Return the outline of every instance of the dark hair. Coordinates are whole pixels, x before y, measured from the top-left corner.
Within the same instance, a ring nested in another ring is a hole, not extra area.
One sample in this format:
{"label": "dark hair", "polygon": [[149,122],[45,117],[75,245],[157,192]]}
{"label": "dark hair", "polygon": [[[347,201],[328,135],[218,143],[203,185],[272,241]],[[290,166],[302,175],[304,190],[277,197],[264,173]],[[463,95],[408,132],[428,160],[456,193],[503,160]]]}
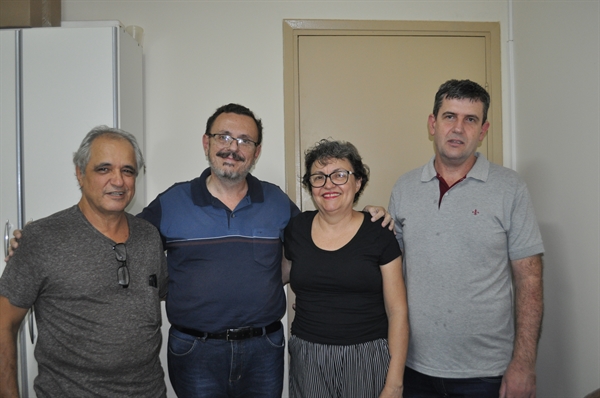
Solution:
{"label": "dark hair", "polygon": [[205,133],[206,135],[210,134],[214,122],[219,115],[223,113],[234,113],[239,115],[243,115],[251,117],[254,121],[257,127],[258,133],[258,144],[260,145],[262,141],[262,132],[263,128],[261,119],[258,119],[251,110],[244,106],[238,104],[230,103],[231,104],[224,105],[220,107],[211,115],[207,121]]}
{"label": "dark hair", "polygon": [[145,164],[141,149],[136,139],[132,134],[120,129],[108,127],[104,125],[100,125],[95,127],[85,136],[78,149],[73,155],[73,162],[76,167],[78,167],[82,175],[84,175],[91,156],[91,146],[95,139],[104,136],[111,138],[127,140],[132,146],[134,150],[136,161],[136,177],[140,171],[145,172]]}
{"label": "dark hair", "polygon": [[312,165],[316,162],[326,165],[333,159],[345,159],[349,161],[352,167],[354,176],[361,181],[361,186],[355,195],[353,203],[357,202],[365,187],[369,179],[369,167],[364,163],[355,146],[349,142],[338,141],[326,139],[322,139],[305,152],[305,173],[302,179],[303,186],[310,192],[311,186],[309,181]]}
{"label": "dark hair", "polygon": [[487,121],[487,115],[490,104],[490,97],[487,91],[480,85],[470,80],[457,80],[453,79],[447,81],[440,86],[436,94],[433,111],[433,115],[437,118],[437,115],[444,99],[468,99],[473,102],[479,101],[483,103],[483,117],[482,124]]}

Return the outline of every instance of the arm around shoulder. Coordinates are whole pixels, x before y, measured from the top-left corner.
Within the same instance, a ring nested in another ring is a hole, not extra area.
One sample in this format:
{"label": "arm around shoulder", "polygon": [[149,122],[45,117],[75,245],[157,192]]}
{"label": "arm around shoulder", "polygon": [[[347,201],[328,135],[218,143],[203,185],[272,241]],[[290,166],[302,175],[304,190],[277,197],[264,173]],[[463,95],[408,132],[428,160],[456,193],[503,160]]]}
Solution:
{"label": "arm around shoulder", "polygon": [[394,230],[394,221],[390,213],[388,213],[384,207],[378,206],[366,205],[362,212],[368,212],[371,216],[371,221],[374,222],[382,219],[381,227],[387,227],[387,228],[392,231]]}
{"label": "arm around shoulder", "polygon": [[282,282],[284,286],[289,283],[290,279],[291,265],[291,261],[286,258],[285,255],[285,251],[282,256],[282,262],[281,266],[282,272]]}
{"label": "arm around shoulder", "polygon": [[5,262],[9,262],[8,261],[14,254],[17,249],[19,244],[18,245],[19,240],[22,236],[22,230],[16,228],[13,232],[13,238],[10,239],[10,242],[8,254],[5,258]]}
{"label": "arm around shoulder", "polygon": [[0,295],[0,398],[18,398],[17,365],[17,351],[16,346],[17,336],[20,325],[28,310],[23,308],[13,306],[7,298]]}

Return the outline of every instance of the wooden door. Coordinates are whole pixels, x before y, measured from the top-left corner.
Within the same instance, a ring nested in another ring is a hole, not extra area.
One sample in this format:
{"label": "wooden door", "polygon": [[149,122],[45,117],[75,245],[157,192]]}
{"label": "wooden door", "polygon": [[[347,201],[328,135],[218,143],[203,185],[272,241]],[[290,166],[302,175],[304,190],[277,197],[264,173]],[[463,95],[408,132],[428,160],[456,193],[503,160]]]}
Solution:
{"label": "wooden door", "polygon": [[[494,54],[493,42],[499,40],[498,24],[467,23],[459,30],[461,24],[351,21],[310,21],[314,26],[306,22],[287,21],[288,40],[286,45],[286,85],[286,189],[303,210],[314,208],[309,193],[300,188],[299,177],[304,173],[303,156],[305,150],[324,137],[353,142],[371,170],[371,179],[357,207],[362,208],[366,203],[387,207],[392,187],[400,175],[427,162],[433,154],[433,146],[427,131],[427,117],[432,112],[434,96],[440,84],[449,79],[472,79],[491,91],[493,106],[488,115],[492,126],[486,139],[478,149],[491,160],[502,163],[499,67],[499,54]],[[493,60],[497,61],[496,69],[492,68]]]}
{"label": "wooden door", "polygon": [[[304,172],[303,157],[305,150],[322,138],[350,141],[356,146],[371,171],[371,178],[356,209],[362,209],[366,203],[387,207],[392,187],[400,175],[424,164],[433,156],[433,145],[427,130],[427,118],[432,111],[435,93],[440,85],[448,79],[470,79],[484,86],[491,95],[492,101],[488,116],[491,126],[486,139],[478,149],[492,161],[502,165],[500,60],[499,23],[489,23],[370,21],[289,21],[284,21],[284,68],[286,159],[286,191],[302,210],[314,209],[310,194],[301,188],[300,179]],[[289,291],[289,321],[293,319],[293,292]]]}

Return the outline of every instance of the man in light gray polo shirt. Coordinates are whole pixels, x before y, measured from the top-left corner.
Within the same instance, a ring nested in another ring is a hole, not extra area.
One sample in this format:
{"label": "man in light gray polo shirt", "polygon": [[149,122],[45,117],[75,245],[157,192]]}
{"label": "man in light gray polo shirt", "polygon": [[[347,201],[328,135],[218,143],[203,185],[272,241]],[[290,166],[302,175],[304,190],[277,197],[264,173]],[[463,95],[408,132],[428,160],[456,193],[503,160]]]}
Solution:
{"label": "man in light gray polo shirt", "polygon": [[411,332],[404,384],[404,397],[535,397],[536,384],[535,363],[543,309],[542,266],[543,244],[526,185],[514,171],[491,163],[476,150],[490,128],[487,119],[490,97],[481,86],[468,80],[450,80],[442,85],[436,95],[433,112],[428,119],[429,131],[434,140],[435,155],[427,164],[400,177],[393,189],[389,210],[395,220],[397,236],[404,255]]}

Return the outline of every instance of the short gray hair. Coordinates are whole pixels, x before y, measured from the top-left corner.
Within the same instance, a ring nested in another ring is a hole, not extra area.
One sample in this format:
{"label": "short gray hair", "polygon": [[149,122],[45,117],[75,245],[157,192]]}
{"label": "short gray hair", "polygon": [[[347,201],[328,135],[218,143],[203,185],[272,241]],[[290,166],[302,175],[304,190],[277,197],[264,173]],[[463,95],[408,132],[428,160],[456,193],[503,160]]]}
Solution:
{"label": "short gray hair", "polygon": [[139,145],[136,139],[132,134],[120,129],[115,128],[111,128],[105,125],[101,125],[95,127],[86,135],[77,151],[73,155],[73,162],[79,169],[83,176],[91,156],[91,146],[94,140],[102,136],[107,136],[111,138],[122,139],[127,140],[133,147],[135,154],[137,167],[136,172],[136,176],[139,174],[140,170],[145,171],[145,162]]}

